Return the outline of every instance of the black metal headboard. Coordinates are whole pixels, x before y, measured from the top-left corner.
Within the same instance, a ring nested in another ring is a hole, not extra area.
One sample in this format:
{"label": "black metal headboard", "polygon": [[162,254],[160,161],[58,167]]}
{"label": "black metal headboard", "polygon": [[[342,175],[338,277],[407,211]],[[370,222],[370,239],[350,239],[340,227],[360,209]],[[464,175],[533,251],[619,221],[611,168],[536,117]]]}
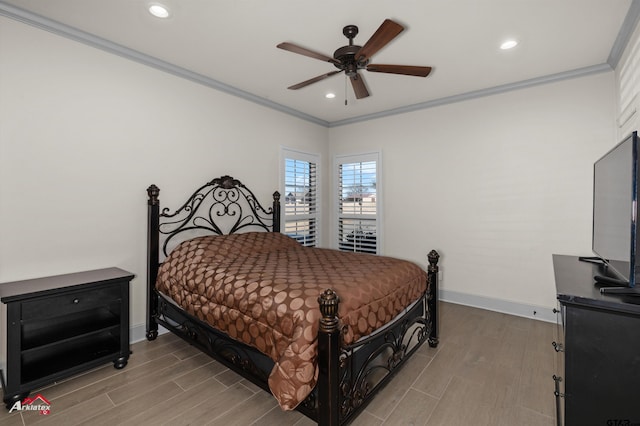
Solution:
{"label": "black metal headboard", "polygon": [[147,274],[147,313],[148,317],[147,334],[155,332],[149,329],[151,316],[155,315],[157,298],[154,289],[160,263],[160,235],[165,236],[162,246],[162,254],[167,257],[169,243],[179,236],[189,239],[196,232],[219,235],[236,233],[242,230],[260,230],[280,232],[280,193],[276,191],[273,195],[273,202],[271,208],[264,208],[259,202],[252,191],[239,181],[229,175],[214,179],[197,189],[180,208],[172,212],[166,207],[160,212],[159,194],[160,190],[155,184],[147,188],[148,200]]}
{"label": "black metal headboard", "polygon": [[[239,181],[230,176],[226,175],[216,178],[197,189],[180,208],[172,212],[168,208],[164,208],[158,214],[157,230],[149,228],[155,233],[162,234],[166,236],[162,245],[162,255],[167,256],[170,242],[179,235],[196,231],[220,235],[237,233],[242,230],[251,229],[280,232],[280,195],[277,191],[273,193],[273,202],[270,208],[264,208],[257,199],[252,191]],[[159,188],[152,184],[147,190],[149,198],[149,206],[158,205]]]}

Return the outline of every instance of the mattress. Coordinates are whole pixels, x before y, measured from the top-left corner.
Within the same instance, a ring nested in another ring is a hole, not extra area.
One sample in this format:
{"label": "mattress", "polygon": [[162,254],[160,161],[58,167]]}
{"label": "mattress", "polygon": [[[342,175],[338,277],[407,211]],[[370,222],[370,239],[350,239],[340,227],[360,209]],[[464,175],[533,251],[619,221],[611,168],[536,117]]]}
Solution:
{"label": "mattress", "polygon": [[292,410],[307,397],[317,382],[317,335],[320,316],[318,297],[327,288],[333,289],[340,298],[338,316],[343,327],[342,339],[345,346],[383,327],[426,291],[426,273],[412,262],[386,257],[324,249],[304,247],[291,238],[279,233],[255,232],[222,236],[205,236],[182,242],[167,257],[159,270],[156,288],[187,312],[237,340],[256,348],[271,358],[275,364],[269,378],[269,388],[283,409]]}

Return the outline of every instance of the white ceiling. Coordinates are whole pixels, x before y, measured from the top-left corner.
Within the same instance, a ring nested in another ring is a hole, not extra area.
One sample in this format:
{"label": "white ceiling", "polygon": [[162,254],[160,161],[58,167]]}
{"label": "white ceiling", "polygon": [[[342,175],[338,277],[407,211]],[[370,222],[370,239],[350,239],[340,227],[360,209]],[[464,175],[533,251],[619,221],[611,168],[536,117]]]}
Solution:
{"label": "white ceiling", "polygon": [[[254,0],[0,0],[0,14],[78,39],[261,103],[328,126],[342,124],[388,113],[413,109],[533,83],[606,70],[619,59],[620,38],[625,42],[637,17],[638,1],[617,0]],[[332,57],[335,48],[348,44],[341,31],[345,25],[356,24],[360,31],[354,42],[362,46],[387,17],[405,26],[405,31],[372,57],[372,63],[433,66],[432,74],[426,78],[363,72],[371,97],[356,101],[351,87],[340,74],[295,91],[287,87],[335,69],[332,64],[275,48],[278,43],[288,41]],[[146,9],[150,3],[162,3],[170,9],[172,16],[164,21],[151,16]],[[520,44],[510,51],[500,51],[499,44],[507,38],[516,38]],[[326,92],[336,92],[334,100],[325,99]],[[345,87],[348,103],[345,107]]]}

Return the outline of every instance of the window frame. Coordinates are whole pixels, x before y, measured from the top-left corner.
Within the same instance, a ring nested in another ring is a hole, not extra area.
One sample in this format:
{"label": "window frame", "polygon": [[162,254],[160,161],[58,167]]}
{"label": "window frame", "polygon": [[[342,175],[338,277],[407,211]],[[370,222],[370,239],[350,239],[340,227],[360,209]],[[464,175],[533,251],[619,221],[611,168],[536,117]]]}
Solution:
{"label": "window frame", "polygon": [[[281,217],[281,233],[286,234],[287,222],[297,221],[309,219],[315,219],[314,240],[313,247],[320,247],[322,243],[321,220],[321,211],[322,207],[321,202],[321,156],[317,153],[306,152],[282,146],[281,149],[280,161]],[[315,210],[313,213],[296,215],[296,218],[288,215],[286,205],[288,193],[286,189],[286,177],[287,159],[315,164]]]}
{"label": "window frame", "polygon": [[[375,194],[376,200],[375,226],[376,238],[376,255],[383,255],[383,240],[384,236],[383,229],[383,219],[382,210],[383,203],[382,172],[382,155],[379,150],[374,152],[370,152],[351,154],[335,155],[333,163],[333,181],[332,185],[334,209],[333,215],[332,238],[332,247],[336,249],[340,249],[340,223],[343,216],[340,212],[341,189],[340,185],[340,168],[342,164],[361,163],[375,161],[376,165],[376,190]],[[359,216],[351,214],[345,216]]]}

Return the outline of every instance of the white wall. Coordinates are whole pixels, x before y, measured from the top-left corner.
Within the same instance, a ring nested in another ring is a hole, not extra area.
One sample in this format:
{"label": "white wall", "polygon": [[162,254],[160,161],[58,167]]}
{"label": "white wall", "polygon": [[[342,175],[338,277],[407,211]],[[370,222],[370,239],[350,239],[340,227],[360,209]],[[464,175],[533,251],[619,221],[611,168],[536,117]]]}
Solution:
{"label": "white wall", "polygon": [[143,325],[145,312],[146,188],[152,183],[159,185],[161,204],[176,207],[198,186],[223,173],[238,177],[254,191],[259,199],[269,202],[272,192],[278,188],[280,145],[320,153],[326,158],[328,132],[325,128],[173,76],[102,51],[5,18],[0,19],[0,282],[116,266],[137,274],[132,284],[132,325]]}
{"label": "white wall", "polygon": [[469,303],[531,315],[540,308],[549,310],[556,305],[551,253],[590,254],[592,187],[592,164],[616,142],[614,123],[615,106],[614,74],[610,72],[506,93],[330,129],[330,155],[381,150],[383,170],[384,253],[388,255],[412,259],[426,266],[426,252],[436,248],[441,255],[443,297]]}

